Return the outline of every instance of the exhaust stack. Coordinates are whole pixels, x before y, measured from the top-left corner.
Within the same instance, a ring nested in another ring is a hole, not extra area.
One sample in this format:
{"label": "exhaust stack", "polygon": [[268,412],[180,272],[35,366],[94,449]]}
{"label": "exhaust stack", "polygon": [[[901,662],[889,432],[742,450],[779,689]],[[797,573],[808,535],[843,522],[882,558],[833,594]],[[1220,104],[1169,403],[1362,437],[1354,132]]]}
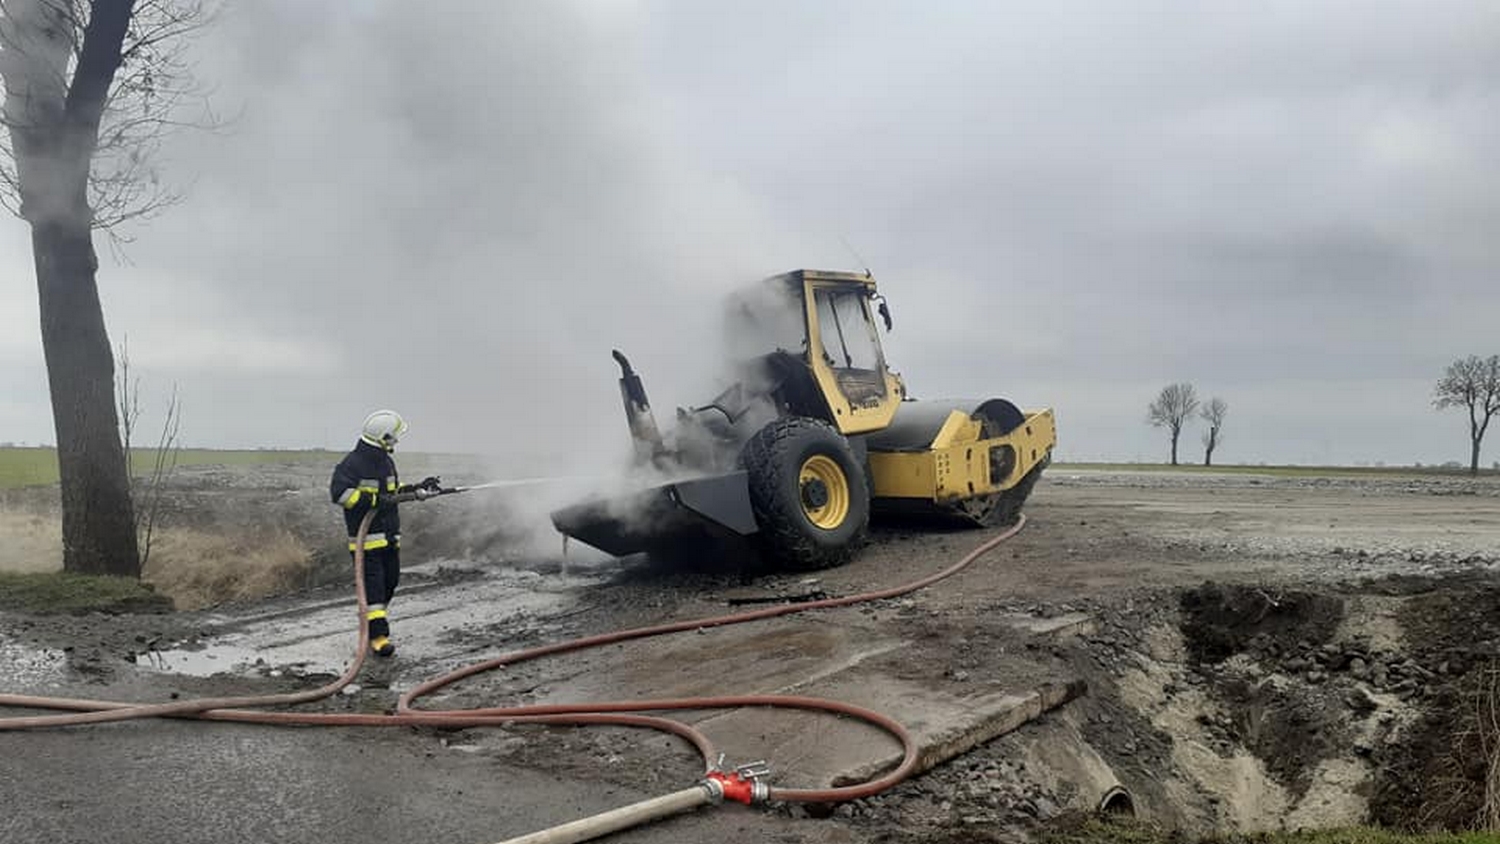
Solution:
{"label": "exhaust stack", "polygon": [[632,368],[627,358],[618,350],[612,350],[612,355],[621,368],[622,374],[619,384],[626,417],[635,446],[636,460],[638,464],[650,463],[657,466],[667,452],[640,377]]}

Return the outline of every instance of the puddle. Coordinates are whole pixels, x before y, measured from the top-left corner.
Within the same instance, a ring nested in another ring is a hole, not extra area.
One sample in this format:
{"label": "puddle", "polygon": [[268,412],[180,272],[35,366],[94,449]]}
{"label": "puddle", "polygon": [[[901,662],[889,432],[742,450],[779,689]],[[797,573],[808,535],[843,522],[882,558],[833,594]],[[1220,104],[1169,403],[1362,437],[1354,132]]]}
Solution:
{"label": "puddle", "polygon": [[[225,632],[187,647],[185,643],[135,656],[135,665],[148,670],[205,677],[217,675],[341,674],[348,665],[358,638],[353,599],[346,602],[311,604],[300,610],[294,609],[219,619]],[[512,619],[536,619],[566,612],[577,603],[580,589],[598,581],[569,575],[540,575],[533,572],[511,571],[481,579],[400,592],[391,607],[391,619],[398,652],[415,658],[403,664],[420,670],[423,661],[466,657],[485,645],[483,631]]]}
{"label": "puddle", "polygon": [[8,689],[54,684],[64,678],[68,668],[67,654],[57,649],[28,647],[10,643],[0,643],[0,687]]}
{"label": "puddle", "polygon": [[207,648],[157,650],[135,655],[134,662],[138,666],[164,672],[206,677],[224,673],[235,673],[268,668],[264,654],[251,648],[229,645],[218,645]]}

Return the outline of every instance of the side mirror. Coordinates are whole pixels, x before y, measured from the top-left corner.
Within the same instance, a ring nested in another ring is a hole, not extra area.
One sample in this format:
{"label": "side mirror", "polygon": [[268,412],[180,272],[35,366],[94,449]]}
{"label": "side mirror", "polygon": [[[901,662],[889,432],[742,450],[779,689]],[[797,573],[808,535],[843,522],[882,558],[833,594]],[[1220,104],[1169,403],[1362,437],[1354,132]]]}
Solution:
{"label": "side mirror", "polygon": [[878,311],[884,322],[887,332],[891,331],[892,327],[892,318],[886,301],[883,299],[879,302]]}

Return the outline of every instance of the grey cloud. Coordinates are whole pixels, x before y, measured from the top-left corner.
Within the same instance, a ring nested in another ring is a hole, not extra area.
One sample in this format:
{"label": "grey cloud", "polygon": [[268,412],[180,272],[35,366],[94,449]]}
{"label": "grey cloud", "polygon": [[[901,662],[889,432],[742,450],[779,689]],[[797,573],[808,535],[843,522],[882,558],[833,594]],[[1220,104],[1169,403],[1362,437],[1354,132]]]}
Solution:
{"label": "grey cloud", "polygon": [[[1411,431],[1434,424],[1426,393],[1448,359],[1492,349],[1499,310],[1500,136],[1500,47],[1491,3],[702,3],[438,3],[415,15],[407,4],[276,1],[238,5],[204,41],[202,66],[225,112],[245,115],[226,135],[177,137],[168,170],[195,180],[188,203],[139,231],[131,268],[107,266],[101,278],[112,328],[160,365],[147,376],[184,382],[187,433],[206,444],[340,444],[371,405],[398,405],[413,419],[412,447],[558,454],[601,463],[626,447],[609,349],[630,353],[660,409],[710,396],[720,295],[737,282],[799,266],[850,268],[868,261],[896,310],[888,355],[920,395],[998,394],[1058,409],[1064,456],[1155,459],[1163,449],[1142,412],[1160,385],[1185,378],[1231,403],[1224,460],[1445,459],[1464,441],[1414,443]],[[206,372],[188,354],[213,344],[173,331],[174,323],[219,331],[224,343],[308,357],[304,374],[225,359]],[[277,431],[252,421],[271,407]]]}

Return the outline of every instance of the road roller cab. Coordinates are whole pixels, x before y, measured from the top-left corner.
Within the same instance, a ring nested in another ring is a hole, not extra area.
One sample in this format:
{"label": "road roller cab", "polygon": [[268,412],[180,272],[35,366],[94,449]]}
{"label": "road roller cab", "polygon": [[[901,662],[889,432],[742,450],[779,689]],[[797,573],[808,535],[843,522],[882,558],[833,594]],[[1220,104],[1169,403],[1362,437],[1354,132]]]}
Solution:
{"label": "road roller cab", "polygon": [[678,408],[674,428],[665,434],[658,426],[641,380],[623,353],[613,352],[621,371],[620,389],[638,463],[672,479],[625,496],[588,500],[552,513],[553,524],[561,533],[619,557],[642,552],[671,559],[720,552],[726,543],[754,550],[763,559],[794,570],[823,568],[846,562],[863,541],[872,513],[922,513],[981,527],[1011,525],[1049,459],[1057,438],[1051,409],[1024,411],[1005,399],[915,400],[899,375],[886,364],[879,329],[892,330],[891,312],[870,274],[800,270],[768,278],[730,297],[722,330],[733,375],[732,385],[702,407]]}

